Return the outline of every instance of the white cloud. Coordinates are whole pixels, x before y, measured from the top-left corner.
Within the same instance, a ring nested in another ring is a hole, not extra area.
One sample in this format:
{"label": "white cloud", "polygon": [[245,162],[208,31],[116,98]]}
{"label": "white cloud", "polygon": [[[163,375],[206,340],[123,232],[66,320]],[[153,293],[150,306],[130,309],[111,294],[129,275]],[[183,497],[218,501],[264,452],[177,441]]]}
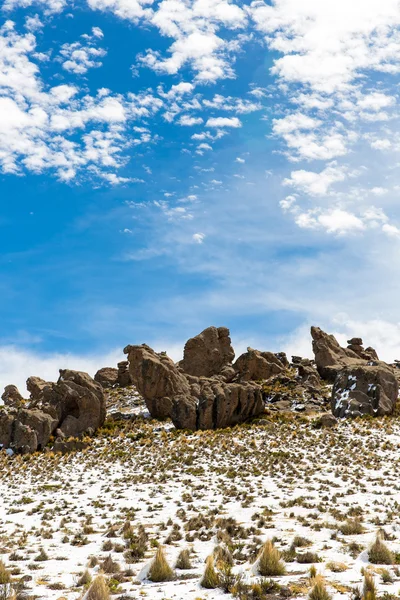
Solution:
{"label": "white cloud", "polygon": [[203,119],[200,117],[194,117],[187,115],[182,115],[180,119],[179,120],[179,124],[185,126],[189,126],[198,125],[202,123],[203,123]]}
{"label": "white cloud", "polygon": [[225,128],[226,127],[234,128],[238,128],[242,126],[241,121],[236,117],[229,118],[225,117],[214,117],[208,119],[206,123],[207,127]]}
{"label": "white cloud", "polygon": [[204,233],[199,232],[192,235],[193,239],[196,243],[201,244],[204,242],[205,237],[206,237]]}
{"label": "white cloud", "polygon": [[101,58],[106,55],[106,51],[95,46],[98,39],[104,37],[100,28],[93,28],[91,36],[87,35],[83,36],[85,43],[79,41],[72,43],[66,43],[61,46],[60,53],[60,58],[63,68],[68,71],[77,74],[86,74],[90,68],[98,68],[102,66]]}
{"label": "white cloud", "polygon": [[284,180],[284,185],[291,186],[312,196],[322,196],[326,195],[333,184],[344,181],[346,178],[346,171],[341,167],[335,165],[329,166],[319,173],[305,170],[299,170],[291,172],[290,177]]}
{"label": "white cloud", "polygon": [[309,0],[302,2],[295,0],[276,0],[272,6],[261,0],[252,3],[250,13],[257,27],[265,35],[270,48],[285,55],[275,61],[273,72],[286,81],[307,84],[317,91],[330,93],[336,90],[346,90],[364,68],[384,72],[399,72],[400,42],[393,34],[394,28],[400,24],[400,16],[398,0],[369,0],[349,2],[345,0]]}

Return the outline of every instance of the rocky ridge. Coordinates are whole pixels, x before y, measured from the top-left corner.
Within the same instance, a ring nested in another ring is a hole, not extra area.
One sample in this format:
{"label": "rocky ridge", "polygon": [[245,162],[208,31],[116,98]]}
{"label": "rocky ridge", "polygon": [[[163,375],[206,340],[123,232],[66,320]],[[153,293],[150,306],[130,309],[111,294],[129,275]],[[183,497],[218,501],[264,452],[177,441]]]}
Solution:
{"label": "rocky ridge", "polygon": [[400,375],[399,362],[391,365],[381,361],[373,348],[363,348],[362,338],[352,338],[344,349],[337,340],[317,327],[310,328],[315,360],[293,356],[291,362],[284,353],[274,353],[250,348],[236,359],[228,328],[209,327],[186,343],[182,361],[175,363],[164,352],[158,353],[147,345],[128,345],[124,350],[128,360],[119,362],[117,367],[104,367],[97,372],[93,379],[86,373],[62,369],[57,383],[45,381],[37,377],[29,377],[26,384],[31,397],[26,401],[14,385],[7,385],[2,396],[4,404],[0,409],[0,446],[21,453],[30,453],[44,448],[52,442],[54,450],[63,452],[82,447],[84,437],[92,435],[105,421],[107,403],[109,416],[114,419],[133,419],[144,402],[151,417],[158,419],[170,418],[177,429],[202,430],[231,427],[255,418],[262,418],[265,413],[292,411],[314,416],[320,414],[320,426],[334,426],[335,418],[392,415],[397,401]]}

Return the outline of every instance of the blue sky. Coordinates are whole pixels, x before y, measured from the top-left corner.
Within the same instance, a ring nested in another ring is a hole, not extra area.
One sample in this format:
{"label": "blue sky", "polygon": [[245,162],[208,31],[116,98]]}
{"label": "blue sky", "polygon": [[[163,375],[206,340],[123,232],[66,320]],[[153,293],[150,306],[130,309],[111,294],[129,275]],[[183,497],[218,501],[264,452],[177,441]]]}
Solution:
{"label": "blue sky", "polygon": [[30,373],[55,378],[56,368],[68,365],[89,370],[117,361],[125,344],[147,342],[177,358],[185,340],[211,324],[229,326],[238,352],[248,345],[310,354],[309,324],[318,324],[344,338],[360,334],[387,359],[400,358],[399,289],[398,277],[400,226],[398,203],[399,185],[398,97],[400,61],[399,0],[303,0],[248,1],[198,0],[4,0],[0,13],[0,86],[1,294],[0,385],[23,382]]}

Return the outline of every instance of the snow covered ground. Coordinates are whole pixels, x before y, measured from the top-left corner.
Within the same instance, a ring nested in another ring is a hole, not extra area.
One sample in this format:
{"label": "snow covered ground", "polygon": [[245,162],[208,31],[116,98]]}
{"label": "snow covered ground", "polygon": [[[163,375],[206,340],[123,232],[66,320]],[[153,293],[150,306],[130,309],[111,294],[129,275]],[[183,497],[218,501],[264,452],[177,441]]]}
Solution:
{"label": "snow covered ground", "polygon": [[[44,452],[28,457],[0,455],[0,556],[16,581],[23,576],[28,597],[75,600],[86,593],[80,578],[87,568],[92,577],[104,569],[114,598],[133,598],[201,600],[233,596],[220,589],[203,589],[200,584],[206,559],[217,546],[229,551],[235,573],[242,573],[244,582],[256,582],[259,578],[255,563],[263,542],[272,538],[286,563],[286,575],[274,578],[292,598],[306,597],[310,588],[309,569],[313,563],[325,579],[328,591],[335,599],[351,597],[353,587],[363,584],[362,570],[367,567],[373,571],[379,594],[400,594],[400,571],[396,565],[369,565],[368,551],[378,532],[395,555],[400,549],[400,490],[399,473],[400,425],[397,420],[383,419],[341,422],[336,429],[316,430],[310,420],[295,415],[284,420],[274,415],[261,423],[222,431],[189,433],[175,431],[169,422],[161,423],[140,416],[136,421],[107,425],[86,451],[62,456]],[[174,567],[181,549],[191,550],[191,570],[175,570],[175,580],[163,583],[153,583],[147,580],[147,574],[158,544],[163,545],[169,564]],[[362,533],[348,534],[343,524],[349,519],[352,525],[355,519]]]}

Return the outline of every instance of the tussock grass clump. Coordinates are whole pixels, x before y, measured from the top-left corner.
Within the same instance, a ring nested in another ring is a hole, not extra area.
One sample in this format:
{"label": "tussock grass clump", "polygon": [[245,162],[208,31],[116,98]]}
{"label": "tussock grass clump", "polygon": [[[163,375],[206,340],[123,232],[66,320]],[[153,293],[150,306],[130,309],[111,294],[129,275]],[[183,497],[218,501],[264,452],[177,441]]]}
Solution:
{"label": "tussock grass clump", "polygon": [[101,566],[102,570],[107,574],[111,574],[118,573],[120,570],[120,564],[112,559],[111,555],[108,555],[102,563]]}
{"label": "tussock grass clump", "polygon": [[98,575],[94,580],[88,591],[87,596],[87,600],[109,600],[110,596],[110,592],[105,579],[102,575]]}
{"label": "tussock grass clump", "polygon": [[309,594],[309,600],[331,600],[331,597],[327,590],[324,582],[322,578],[317,577],[314,585]]}
{"label": "tussock grass clump", "polygon": [[192,568],[192,566],[190,558],[190,553],[188,549],[184,549],[179,553],[175,567],[180,570],[188,570]]}
{"label": "tussock grass clump", "polygon": [[77,582],[77,585],[78,587],[83,586],[87,586],[91,583],[92,579],[92,578],[88,569],[86,569],[79,578]]}
{"label": "tussock grass clump", "polygon": [[363,600],[376,600],[377,596],[377,591],[373,574],[367,570],[364,575],[364,578],[362,596]]}
{"label": "tussock grass clump", "polygon": [[286,569],[281,557],[280,553],[274,545],[270,539],[263,546],[259,556],[258,565],[258,571],[260,575],[265,576],[279,576],[284,574]]}
{"label": "tussock grass clump", "polygon": [[220,586],[220,578],[214,567],[214,558],[211,554],[206,561],[206,567],[202,578],[200,584],[203,587],[207,589],[214,589]]}
{"label": "tussock grass clump", "polygon": [[174,579],[174,573],[167,560],[162,546],[159,546],[150,568],[148,576],[148,580],[155,582],[161,582],[170,581]]}
{"label": "tussock grass clump", "polygon": [[375,541],[368,551],[368,556],[370,563],[375,564],[383,564],[390,565],[394,564],[395,560],[394,554],[390,550],[383,541],[378,534]]}
{"label": "tussock grass clump", "polygon": [[295,559],[298,563],[303,564],[308,564],[321,562],[321,559],[316,553],[309,551],[308,552],[296,554]]}
{"label": "tussock grass clump", "polygon": [[0,585],[4,585],[10,583],[11,581],[11,575],[9,571],[7,569],[3,561],[1,559],[0,561]]}
{"label": "tussock grass clump", "polygon": [[364,533],[364,528],[360,519],[358,518],[353,519],[348,519],[344,522],[340,524],[338,528],[340,532],[344,535],[356,535]]}

